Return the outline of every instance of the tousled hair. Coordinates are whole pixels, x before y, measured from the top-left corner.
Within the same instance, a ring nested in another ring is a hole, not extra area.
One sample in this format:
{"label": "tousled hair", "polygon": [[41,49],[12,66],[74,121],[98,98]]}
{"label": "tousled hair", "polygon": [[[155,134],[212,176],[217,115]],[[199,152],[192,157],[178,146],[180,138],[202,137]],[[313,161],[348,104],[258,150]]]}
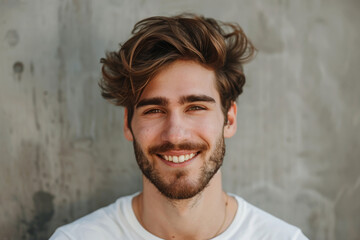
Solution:
{"label": "tousled hair", "polygon": [[116,105],[125,106],[128,111],[128,122],[130,126],[134,109],[144,89],[154,76],[164,67],[177,60],[191,60],[213,70],[216,76],[216,86],[219,93],[225,119],[232,102],[242,93],[242,89],[245,83],[245,77],[242,64],[252,59],[255,52],[254,46],[248,39],[239,25],[230,23],[225,23],[193,14],[183,14],[172,17],[164,17],[160,16],[147,18],[136,23],[132,31],[133,36],[121,46],[120,50],[116,52],[108,52],[105,58],[101,58],[102,68],[102,78],[99,84],[103,97]]}

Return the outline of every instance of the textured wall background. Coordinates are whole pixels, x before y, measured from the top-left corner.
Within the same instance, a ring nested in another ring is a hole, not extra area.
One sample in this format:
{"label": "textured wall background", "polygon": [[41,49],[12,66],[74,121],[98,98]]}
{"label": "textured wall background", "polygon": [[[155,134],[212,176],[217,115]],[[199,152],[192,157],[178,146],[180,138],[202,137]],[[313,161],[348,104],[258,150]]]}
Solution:
{"label": "textured wall background", "polygon": [[176,1],[106,0],[50,1],[0,0],[0,217],[0,239],[47,239],[57,226],[69,222],[113,201],[118,197],[139,190],[141,186],[140,174],[133,156],[132,145],[124,139],[122,131],[123,110],[109,104],[101,98],[97,84],[100,74],[99,60],[106,50],[114,50],[129,37],[132,26],[140,19],[154,15],[171,15],[185,11],[191,11],[227,21],[238,22],[260,50],[256,60],[246,66],[248,80],[244,94],[239,98],[238,134],[227,142],[228,150],[223,170],[225,190],[239,194],[254,204],[301,228],[311,240],[360,239],[360,83],[359,79],[360,5],[358,0],[286,0]]}

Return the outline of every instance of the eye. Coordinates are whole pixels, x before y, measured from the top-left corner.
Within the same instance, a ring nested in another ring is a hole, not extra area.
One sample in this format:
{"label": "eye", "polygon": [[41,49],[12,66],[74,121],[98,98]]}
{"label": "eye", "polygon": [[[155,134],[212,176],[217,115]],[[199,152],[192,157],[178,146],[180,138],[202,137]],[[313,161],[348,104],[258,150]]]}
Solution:
{"label": "eye", "polygon": [[144,115],[153,114],[163,113],[164,111],[160,109],[148,109],[150,110],[146,110],[144,113]]}
{"label": "eye", "polygon": [[190,106],[188,109],[188,111],[193,111],[206,110],[206,108],[201,106],[195,105],[194,106]]}

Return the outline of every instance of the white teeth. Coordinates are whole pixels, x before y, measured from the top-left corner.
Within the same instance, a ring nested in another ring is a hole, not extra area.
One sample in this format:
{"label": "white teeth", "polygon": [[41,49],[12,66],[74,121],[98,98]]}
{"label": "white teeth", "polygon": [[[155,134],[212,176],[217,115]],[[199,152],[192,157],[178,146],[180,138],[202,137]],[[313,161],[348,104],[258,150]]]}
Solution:
{"label": "white teeth", "polygon": [[170,161],[176,163],[181,163],[193,158],[196,154],[195,153],[191,153],[191,154],[176,156],[166,155],[162,155],[162,156],[165,160]]}

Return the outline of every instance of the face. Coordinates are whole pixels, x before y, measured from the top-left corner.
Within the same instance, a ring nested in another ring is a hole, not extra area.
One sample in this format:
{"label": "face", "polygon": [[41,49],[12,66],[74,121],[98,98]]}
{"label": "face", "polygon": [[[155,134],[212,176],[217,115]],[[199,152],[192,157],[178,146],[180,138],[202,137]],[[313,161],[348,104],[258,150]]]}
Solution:
{"label": "face", "polygon": [[192,61],[176,61],[165,68],[156,75],[145,88],[138,103],[135,107],[130,129],[127,120],[127,114],[125,114],[125,123],[124,128],[127,139],[133,141],[136,158],[140,168],[147,179],[165,196],[172,199],[185,199],[193,197],[203,190],[221,166],[225,152],[224,137],[230,137],[236,132],[236,104],[232,104],[227,115],[228,124],[224,127],[224,117],[221,107],[220,97],[215,85],[215,76],[214,71],[206,68]]}

